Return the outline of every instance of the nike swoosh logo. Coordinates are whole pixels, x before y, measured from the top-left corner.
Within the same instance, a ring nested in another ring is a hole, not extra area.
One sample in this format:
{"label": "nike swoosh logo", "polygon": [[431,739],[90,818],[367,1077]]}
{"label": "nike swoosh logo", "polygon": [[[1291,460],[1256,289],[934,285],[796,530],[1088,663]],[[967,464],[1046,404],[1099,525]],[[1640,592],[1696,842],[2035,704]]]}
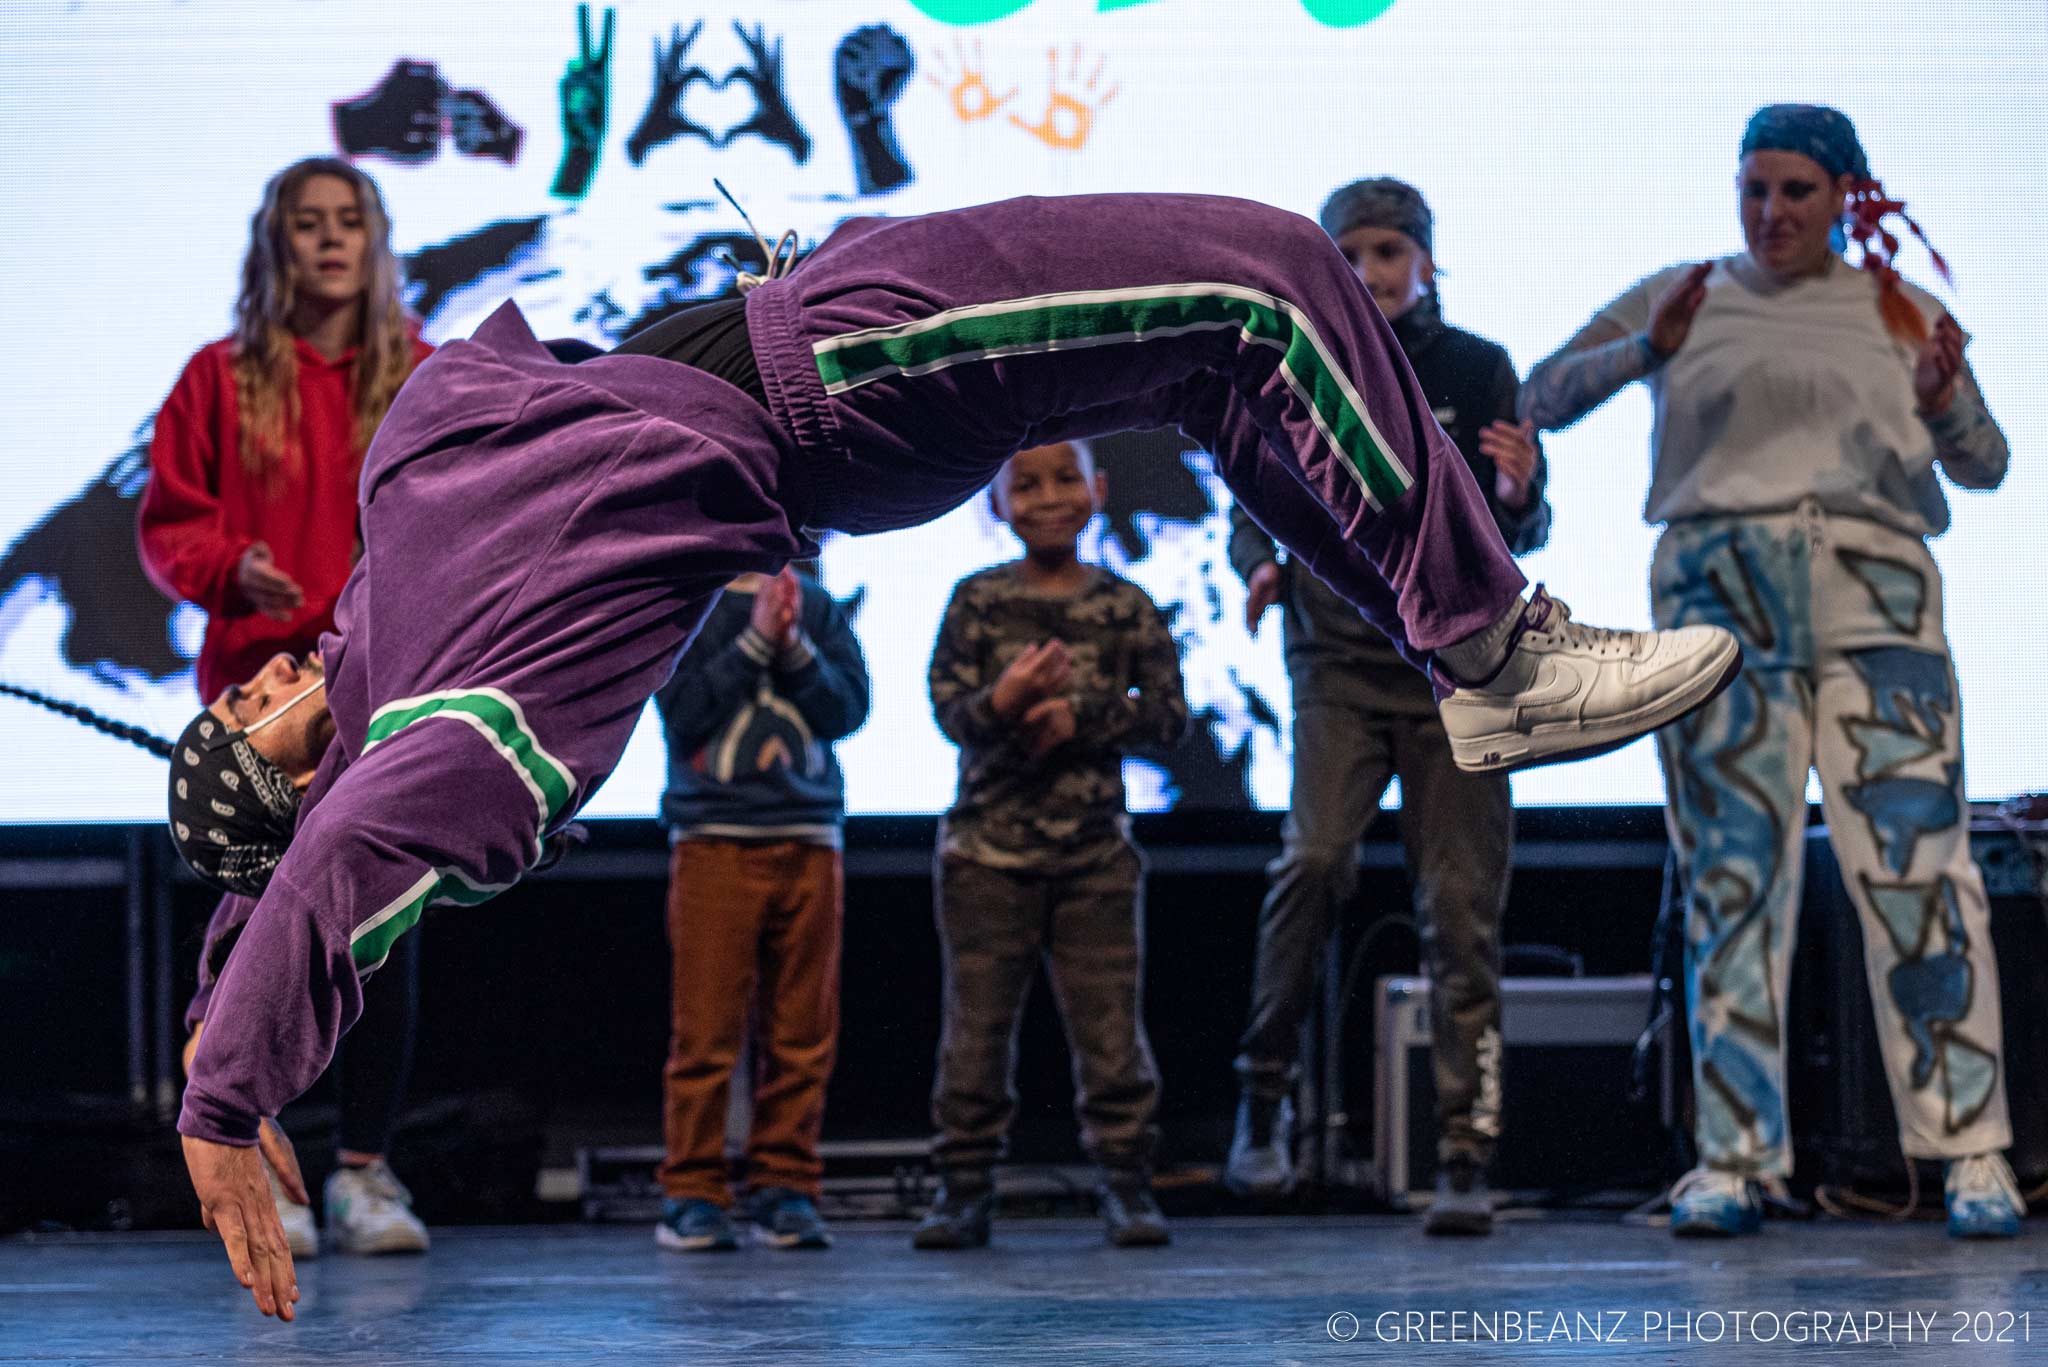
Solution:
{"label": "nike swoosh logo", "polygon": [[1538,721],[1559,720],[1576,720],[1577,709],[1563,706],[1576,700],[1585,692],[1585,683],[1577,674],[1547,660],[1539,668],[1538,678],[1534,686],[1516,698],[1516,722],[1518,727],[1531,725]]}

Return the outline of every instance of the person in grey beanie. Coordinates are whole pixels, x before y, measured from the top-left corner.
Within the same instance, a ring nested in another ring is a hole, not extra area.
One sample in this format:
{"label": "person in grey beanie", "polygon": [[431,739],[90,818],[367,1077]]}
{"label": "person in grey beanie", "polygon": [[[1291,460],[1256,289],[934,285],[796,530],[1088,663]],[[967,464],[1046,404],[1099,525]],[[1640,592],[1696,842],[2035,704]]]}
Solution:
{"label": "person in grey beanie", "polygon": [[[1310,1007],[1316,964],[1335,916],[1357,889],[1357,846],[1393,776],[1401,780],[1401,829],[1430,978],[1439,1138],[1437,1196],[1424,1227],[1432,1234],[1484,1234],[1492,1228],[1492,1203],[1484,1176],[1500,1132],[1499,925],[1506,895],[1513,815],[1506,776],[1459,771],[1427,687],[1402,668],[1393,647],[1313,575],[1280,560],[1274,542],[1240,508],[1232,512],[1231,562],[1247,583],[1246,627],[1254,632],[1269,606],[1282,604],[1285,653],[1296,708],[1291,808],[1260,916],[1252,1005],[1236,1063],[1243,1090],[1225,1178],[1240,1195],[1277,1195],[1293,1188],[1291,1091],[1300,1026]],[[1432,213],[1419,191],[1400,180],[1377,178],[1348,183],[1329,197],[1319,217],[1390,323],[1430,405],[1470,468],[1509,550],[1521,555],[1545,544],[1550,524],[1543,459],[1529,427],[1515,421],[1518,375],[1502,347],[1444,323],[1436,287]]]}

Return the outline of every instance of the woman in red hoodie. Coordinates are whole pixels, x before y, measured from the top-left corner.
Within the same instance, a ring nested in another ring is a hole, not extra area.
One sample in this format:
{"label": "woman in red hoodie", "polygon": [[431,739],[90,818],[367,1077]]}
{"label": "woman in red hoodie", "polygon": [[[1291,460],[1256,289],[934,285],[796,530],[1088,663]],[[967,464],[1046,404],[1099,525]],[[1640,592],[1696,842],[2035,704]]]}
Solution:
{"label": "woman in red hoodie", "polygon": [[[391,249],[388,217],[375,183],[344,160],[309,157],[273,176],[252,219],[231,335],[203,347],[186,366],[156,420],[138,530],[142,562],[158,587],[209,614],[196,675],[202,699],[253,675],[277,652],[305,653],[332,624],[335,604],[357,556],[357,482],[368,443],[407,376],[430,352],[401,303],[402,268]],[[371,1253],[422,1250],[429,1240],[383,1158],[409,1070],[417,1002],[417,952],[389,963],[366,1005],[364,1025],[335,1064],[342,1117],[337,1169],[325,1192],[329,1227],[343,1250]],[[295,1171],[273,1189],[295,1254],[314,1255],[318,1236],[302,1184]],[[187,1012],[196,1044],[213,974],[202,970],[202,991]]]}
{"label": "woman in red hoodie", "polygon": [[159,588],[209,614],[196,680],[203,699],[254,673],[276,652],[304,653],[332,623],[333,606],[356,558],[356,479],[370,438],[411,369],[430,352],[400,302],[401,266],[390,249],[388,217],[373,181],[345,161],[309,157],[272,178],[252,222],[232,334],[201,349],[186,366],[155,422],[150,477],[139,514],[142,561]]}

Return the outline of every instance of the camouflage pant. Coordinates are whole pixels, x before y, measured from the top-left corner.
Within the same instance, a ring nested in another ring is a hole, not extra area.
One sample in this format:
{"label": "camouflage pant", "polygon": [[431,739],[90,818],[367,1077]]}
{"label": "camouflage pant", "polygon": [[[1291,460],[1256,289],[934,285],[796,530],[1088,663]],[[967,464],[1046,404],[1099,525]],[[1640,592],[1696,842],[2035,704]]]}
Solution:
{"label": "camouflage pant", "polygon": [[1957,693],[1943,628],[1940,576],[1922,540],[1860,519],[1830,517],[1813,504],[1793,513],[1675,523],[1661,538],[1652,573],[1657,625],[1721,624],[1742,638],[1746,669],[1722,698],[1658,736],[1668,786],[1668,821],[1688,887],[1686,964],[1700,1157],[1709,1166],[1782,1177],[1792,1166],[1783,1040],[1793,922],[1800,900],[1809,770],[1817,766],[1832,845],[1860,919],[1877,1030],[1906,1154],[1918,1157],[1963,1156],[2009,1145],[1998,988],[1984,885],[1969,850]]}
{"label": "camouflage pant", "polygon": [[1129,1167],[1148,1161],[1156,1144],[1157,1071],[1142,1020],[1142,863],[1133,848],[1119,844],[1103,863],[1075,873],[1047,875],[998,869],[957,857],[942,858],[936,910],[944,968],[944,1018],[933,1097],[934,1160],[942,1168],[987,1167],[1001,1157],[1016,1110],[1017,1037],[1026,998],[1041,958],[1045,963],[1072,1054],[1076,1109],[1084,1150],[1104,1167]]}
{"label": "camouflage pant", "polygon": [[1283,854],[1269,866],[1270,890],[1261,908],[1252,1007],[1235,1068],[1255,1092],[1276,1098],[1293,1081],[1300,1027],[1311,1005],[1316,969],[1336,915],[1357,887],[1357,847],[1392,776],[1402,780],[1400,830],[1422,930],[1425,965],[1432,982],[1431,1007],[1440,1162],[1456,1156],[1487,1163],[1500,1134],[1500,921],[1507,892],[1513,813],[1505,775],[1470,775],[1454,767],[1443,725],[1433,716],[1398,718],[1365,706],[1303,700],[1295,717],[1292,806],[1283,830]]}

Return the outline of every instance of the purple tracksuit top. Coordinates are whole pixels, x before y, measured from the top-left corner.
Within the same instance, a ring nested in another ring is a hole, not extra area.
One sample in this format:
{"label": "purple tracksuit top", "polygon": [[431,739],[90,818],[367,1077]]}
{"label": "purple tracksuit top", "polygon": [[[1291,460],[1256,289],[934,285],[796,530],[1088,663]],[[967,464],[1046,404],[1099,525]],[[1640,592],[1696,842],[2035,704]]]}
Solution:
{"label": "purple tracksuit top", "polygon": [[921,218],[856,220],[840,228],[792,274],[750,293],[746,318],[770,407],[707,374],[652,356],[604,356],[572,366],[555,362],[511,304],[422,364],[401,391],[366,457],[360,490],[364,551],[323,644],[337,736],[308,791],[293,843],[260,901],[227,898],[210,933],[244,922],[232,954],[189,1013],[208,1022],[177,1126],[184,1134],[237,1145],[317,1078],[361,1008],[361,981],[430,905],[479,903],[513,883],[616,765],[645,702],[667,679],[720,587],[741,571],[771,572],[813,548],[804,528],[875,531],[927,521],[973,496],[1017,448],[1071,437],[1174,424],[1203,444],[1249,514],[1416,658],[1497,619],[1524,585],[1461,458],[1435,423],[1391,333],[1335,246],[1308,220],[1253,203],[1202,196],[1115,196],[1015,200]]}

